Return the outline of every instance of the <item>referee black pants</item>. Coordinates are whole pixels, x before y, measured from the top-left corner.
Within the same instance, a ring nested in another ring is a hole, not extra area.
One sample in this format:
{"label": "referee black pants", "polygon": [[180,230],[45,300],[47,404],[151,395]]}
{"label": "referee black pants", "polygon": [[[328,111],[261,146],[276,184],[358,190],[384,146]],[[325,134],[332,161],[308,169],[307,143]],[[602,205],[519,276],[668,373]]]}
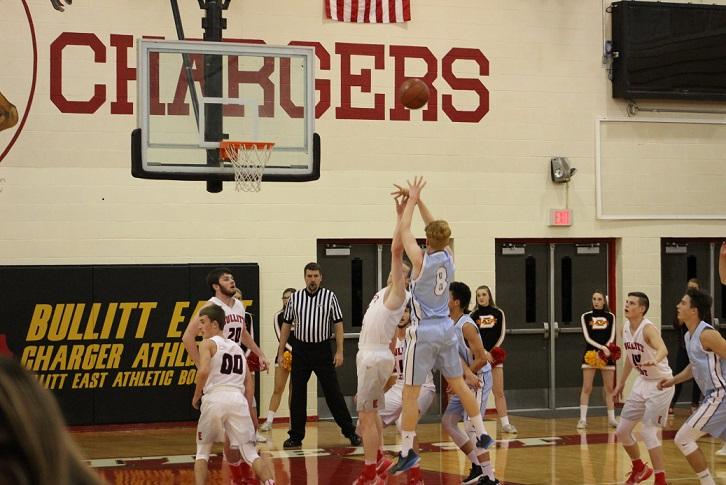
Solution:
{"label": "referee black pants", "polygon": [[349,437],[355,434],[355,427],[340,389],[333,361],[333,354],[330,342],[310,343],[303,342],[292,338],[293,354],[291,378],[291,428],[289,432],[290,438],[301,441],[305,438],[305,432],[307,401],[307,385],[312,372],[315,373],[322,387],[327,405],[344,436]]}

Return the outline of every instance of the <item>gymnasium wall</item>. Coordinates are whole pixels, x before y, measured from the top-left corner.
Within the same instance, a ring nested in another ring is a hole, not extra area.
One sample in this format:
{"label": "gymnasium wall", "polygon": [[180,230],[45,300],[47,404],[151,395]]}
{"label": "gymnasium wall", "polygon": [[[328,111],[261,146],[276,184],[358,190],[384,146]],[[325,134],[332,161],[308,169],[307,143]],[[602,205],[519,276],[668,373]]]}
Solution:
{"label": "gymnasium wall", "polygon": [[[125,264],[259,263],[261,340],[267,355],[275,355],[276,339],[270,323],[283,287],[302,287],[302,266],[315,257],[317,238],[390,238],[395,217],[389,195],[391,184],[421,174],[429,179],[424,195],[435,216],[450,220],[456,242],[458,279],[473,285],[494,283],[494,238],[618,237],[618,295],[637,288],[651,295],[651,315],[660,314],[660,237],[724,237],[723,220],[688,220],[687,215],[671,220],[604,220],[596,218],[596,118],[625,118],[625,104],[611,99],[607,68],[602,62],[602,45],[610,30],[605,1],[576,0],[412,0],[412,21],[402,25],[354,25],[325,21],[322,1],[269,2],[231,0],[226,37],[282,44],[298,41],[318,43],[318,117],[315,130],[322,136],[322,176],[318,182],[298,184],[266,184],[260,194],[236,194],[230,182],[220,194],[207,194],[203,182],[143,181],[130,177],[129,134],[136,125],[133,39],[144,36],[176,37],[168,2],[133,0],[114,2],[77,0],[63,13],[55,11],[47,0],[2,0],[0,92],[18,106],[21,122],[0,134],[0,265],[96,265]],[[437,91],[426,109],[409,113],[395,107],[396,70],[408,76],[430,76]],[[675,163],[668,170],[654,169],[638,176],[648,177],[651,197],[673,199],[674,181],[683,170]],[[549,159],[565,155],[578,170],[569,188],[550,183]],[[181,0],[182,17],[188,37],[201,37],[201,13],[194,0]],[[547,227],[549,209],[565,207],[566,201],[574,213],[574,224],[567,228]],[[652,127],[647,135],[654,145],[667,144],[672,133]],[[723,152],[714,150],[704,154],[707,170],[723,166]],[[611,144],[610,151],[626,168],[640,163]],[[262,410],[272,390],[272,376],[262,375]],[[726,207],[726,190],[709,194],[708,204]],[[316,414],[315,386],[309,386],[309,414]],[[370,86],[356,86],[356,74],[370,75]],[[0,295],[0,305],[13,304],[6,295]],[[626,203],[617,210],[635,211]],[[688,122],[699,116],[681,115]]]}

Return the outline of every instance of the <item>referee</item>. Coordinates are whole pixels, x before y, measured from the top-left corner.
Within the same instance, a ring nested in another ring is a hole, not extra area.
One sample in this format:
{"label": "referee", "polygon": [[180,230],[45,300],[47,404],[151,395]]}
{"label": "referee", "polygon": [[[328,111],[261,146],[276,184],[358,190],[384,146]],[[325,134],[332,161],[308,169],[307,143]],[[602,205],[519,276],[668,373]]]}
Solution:
{"label": "referee", "polygon": [[[283,355],[288,338],[293,348],[293,358],[291,378],[291,428],[289,432],[289,439],[284,442],[283,448],[299,448],[305,436],[305,430],[307,403],[307,386],[311,373],[315,373],[323,389],[326,402],[343,434],[348,438],[353,446],[359,446],[362,440],[355,432],[355,428],[340,389],[335,368],[342,366],[344,337],[342,312],[336,296],[332,291],[320,287],[322,276],[320,264],[312,262],[305,265],[304,274],[306,289],[294,292],[285,308],[278,352],[278,361],[282,362]],[[333,356],[329,341],[331,333],[331,324],[335,329],[336,352]],[[289,335],[292,323],[295,323],[295,336]]]}

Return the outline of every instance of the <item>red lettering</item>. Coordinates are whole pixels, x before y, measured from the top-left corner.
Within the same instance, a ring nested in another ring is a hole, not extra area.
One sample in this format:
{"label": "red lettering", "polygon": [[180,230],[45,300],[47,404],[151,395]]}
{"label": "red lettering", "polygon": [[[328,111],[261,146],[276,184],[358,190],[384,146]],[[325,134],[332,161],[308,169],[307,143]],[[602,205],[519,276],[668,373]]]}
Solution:
{"label": "red lettering", "polygon": [[111,114],[133,114],[133,105],[128,98],[128,82],[136,80],[136,69],[132,67],[128,67],[128,51],[133,45],[133,36],[129,35],[110,34],[110,45],[116,48],[116,100],[111,103]]}
{"label": "red lettering", "polygon": [[[228,56],[228,97],[235,98],[239,97],[239,84],[257,84],[263,89],[263,104],[258,107],[258,117],[274,117],[274,103],[275,99],[274,86],[270,78],[271,74],[274,72],[275,64],[273,57],[264,57],[263,64],[257,71],[240,71],[238,68],[238,62],[239,58],[235,56]],[[240,105],[224,105],[224,114],[228,116],[244,116],[244,106]],[[255,44],[264,44],[264,40],[254,39],[242,39],[233,41],[237,42]]]}
{"label": "red lettering", "polygon": [[[167,104],[167,113],[170,115],[180,115],[187,116],[189,113],[189,105],[186,101],[187,94],[189,89],[186,76],[186,69],[183,62],[180,62],[180,70],[172,103]],[[204,90],[204,56],[201,54],[189,54],[188,56],[192,80],[200,85],[202,93]],[[159,89],[158,82],[159,84],[158,75],[159,71],[158,60],[159,54],[156,52],[156,60],[157,64],[156,69],[156,89]],[[166,54],[167,58],[170,54]]]}
{"label": "red lettering", "polygon": [[366,44],[336,43],[336,54],[340,54],[341,96],[341,107],[335,109],[337,119],[354,119],[381,120],[385,119],[385,95],[381,93],[375,93],[373,107],[368,108],[354,107],[351,100],[351,87],[356,86],[360,87],[362,92],[371,93],[371,69],[362,69],[360,74],[351,74],[351,57],[357,55],[373,57],[375,69],[383,70],[384,66],[384,46],[377,44]]}
{"label": "red lettering", "polygon": [[473,110],[469,111],[457,109],[452,102],[453,95],[442,95],[442,109],[453,122],[468,122],[475,123],[480,121],[489,111],[489,91],[478,78],[458,78],[453,72],[453,63],[458,60],[474,60],[479,66],[479,75],[484,76],[489,76],[489,61],[479,49],[453,48],[442,58],[442,76],[453,90],[460,90],[473,91],[479,96],[479,105]]}
{"label": "red lettering", "polygon": [[[403,83],[406,78],[411,77],[406,75],[406,59],[420,59],[424,61],[427,69],[424,76],[418,76],[429,86],[429,98],[426,109],[423,112],[423,121],[437,121],[437,91],[433,84],[437,76],[437,59],[428,48],[424,47],[404,46],[399,46],[395,45],[390,47],[389,52],[394,59],[394,80],[395,92],[398,93],[398,88]],[[410,119],[411,110],[402,105],[396,93],[394,108],[390,110],[389,115],[391,120],[407,121]]]}
{"label": "red lettering", "polygon": [[95,113],[106,100],[106,86],[102,84],[95,84],[93,97],[85,101],[70,101],[63,92],[63,49],[68,46],[87,46],[94,52],[94,63],[106,63],[106,49],[102,42],[93,33],[86,33],[64,32],[53,41],[50,47],[50,96],[51,100],[61,112],[70,113]]}
{"label": "red lettering", "polygon": [[[149,111],[151,115],[166,115],[166,106],[160,102],[159,71],[160,58],[158,52],[149,52],[149,59],[148,73],[149,79]],[[163,39],[163,37],[158,37],[144,36],[145,39]]]}
{"label": "red lettering", "polygon": [[[281,67],[280,106],[293,118],[299,118],[303,116],[302,107],[298,107],[292,102],[289,83],[290,81],[290,63],[289,59],[281,58]],[[330,79],[325,79],[315,78],[315,88],[318,94],[318,99],[315,108],[315,116],[317,120],[329,109],[331,102],[330,84]],[[318,70],[330,71],[330,55],[326,49],[318,42],[292,41],[288,45],[297,46],[313,46],[318,60]]]}

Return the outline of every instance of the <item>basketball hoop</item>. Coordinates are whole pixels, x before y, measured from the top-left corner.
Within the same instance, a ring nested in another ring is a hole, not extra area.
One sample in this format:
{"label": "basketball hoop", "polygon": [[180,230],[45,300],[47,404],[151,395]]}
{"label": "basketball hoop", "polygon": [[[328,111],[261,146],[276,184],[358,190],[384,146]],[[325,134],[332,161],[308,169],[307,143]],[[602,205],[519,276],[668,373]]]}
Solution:
{"label": "basketball hoop", "polygon": [[220,142],[220,158],[231,163],[235,173],[235,190],[247,192],[259,192],[261,188],[261,181],[267,163],[271,155],[275,143],[265,142],[251,142],[229,141],[224,140]]}

